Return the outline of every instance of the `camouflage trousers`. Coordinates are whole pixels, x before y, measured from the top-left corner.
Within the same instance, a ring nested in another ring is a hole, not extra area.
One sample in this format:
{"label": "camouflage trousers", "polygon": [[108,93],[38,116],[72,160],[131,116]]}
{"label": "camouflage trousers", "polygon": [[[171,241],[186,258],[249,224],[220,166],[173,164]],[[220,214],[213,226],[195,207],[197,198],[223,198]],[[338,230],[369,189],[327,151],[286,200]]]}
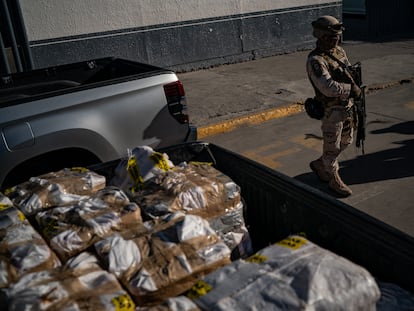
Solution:
{"label": "camouflage trousers", "polygon": [[326,108],[325,114],[322,119],[323,147],[323,151],[322,160],[326,170],[331,173],[338,171],[339,167],[338,160],[340,153],[348,147],[353,142],[354,126],[352,108],[336,106],[330,108]]}

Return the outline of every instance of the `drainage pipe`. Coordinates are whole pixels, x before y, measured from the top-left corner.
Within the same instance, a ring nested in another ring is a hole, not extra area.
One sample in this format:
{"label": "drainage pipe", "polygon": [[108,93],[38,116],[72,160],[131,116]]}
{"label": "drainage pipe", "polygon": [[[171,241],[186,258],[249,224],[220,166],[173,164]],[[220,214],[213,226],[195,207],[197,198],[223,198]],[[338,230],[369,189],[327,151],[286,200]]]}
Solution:
{"label": "drainage pipe", "polygon": [[3,39],[1,33],[0,34],[0,74],[1,76],[8,75],[11,73],[8,61],[7,54],[3,41]]}
{"label": "drainage pipe", "polygon": [[25,64],[25,70],[28,71],[33,69],[34,68],[32,56],[27,35],[26,29],[24,25],[24,21],[21,9],[20,2],[21,1],[14,1],[15,8],[17,20],[17,33],[21,35],[20,36],[21,40],[19,40],[22,47],[22,50],[24,57],[23,59]]}
{"label": "drainage pipe", "polygon": [[10,14],[6,0],[1,0],[0,5],[1,3],[1,10],[3,13],[8,33],[9,33],[10,37],[12,50],[17,71],[20,72],[22,71],[22,66],[19,52],[15,36],[11,21]]}

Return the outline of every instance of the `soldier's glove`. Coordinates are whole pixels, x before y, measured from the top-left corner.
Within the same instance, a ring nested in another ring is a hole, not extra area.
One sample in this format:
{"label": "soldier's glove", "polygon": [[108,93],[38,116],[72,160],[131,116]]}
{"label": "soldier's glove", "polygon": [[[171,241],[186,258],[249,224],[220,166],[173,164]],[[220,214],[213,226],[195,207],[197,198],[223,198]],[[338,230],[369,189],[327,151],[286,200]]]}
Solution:
{"label": "soldier's glove", "polygon": [[351,86],[350,97],[355,99],[359,99],[361,97],[362,93],[361,89],[355,84],[352,84]]}

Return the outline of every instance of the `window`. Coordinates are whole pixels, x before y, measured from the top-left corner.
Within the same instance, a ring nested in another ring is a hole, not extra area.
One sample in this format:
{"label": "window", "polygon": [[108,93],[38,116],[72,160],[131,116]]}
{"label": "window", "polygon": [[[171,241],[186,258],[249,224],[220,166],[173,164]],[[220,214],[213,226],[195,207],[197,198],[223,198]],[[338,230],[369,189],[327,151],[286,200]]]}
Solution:
{"label": "window", "polygon": [[343,0],[343,13],[348,14],[352,14],[365,15],[366,13],[366,1],[364,0]]}

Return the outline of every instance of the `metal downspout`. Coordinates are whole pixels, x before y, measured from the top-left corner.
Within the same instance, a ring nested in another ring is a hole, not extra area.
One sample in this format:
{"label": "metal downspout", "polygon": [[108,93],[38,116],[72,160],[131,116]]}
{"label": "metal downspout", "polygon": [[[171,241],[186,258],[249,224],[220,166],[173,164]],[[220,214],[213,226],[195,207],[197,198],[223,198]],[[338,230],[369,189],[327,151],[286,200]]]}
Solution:
{"label": "metal downspout", "polygon": [[33,69],[34,68],[32,55],[31,52],[28,39],[23,17],[20,5],[20,1],[15,1],[15,9],[18,21],[17,22],[17,31],[20,35],[21,40],[20,41],[21,46],[22,46],[24,58],[23,58],[25,65],[25,70],[28,71]]}
{"label": "metal downspout", "polygon": [[3,40],[1,33],[0,34],[0,64],[1,68],[0,73],[1,76],[5,75],[9,75],[11,73],[10,68],[8,62],[7,55]]}
{"label": "metal downspout", "polygon": [[22,66],[19,53],[17,44],[13,28],[10,16],[10,14],[6,0],[1,0],[1,9],[3,13],[6,24],[7,30],[9,32],[11,41],[12,50],[17,71],[20,72],[22,71]]}

